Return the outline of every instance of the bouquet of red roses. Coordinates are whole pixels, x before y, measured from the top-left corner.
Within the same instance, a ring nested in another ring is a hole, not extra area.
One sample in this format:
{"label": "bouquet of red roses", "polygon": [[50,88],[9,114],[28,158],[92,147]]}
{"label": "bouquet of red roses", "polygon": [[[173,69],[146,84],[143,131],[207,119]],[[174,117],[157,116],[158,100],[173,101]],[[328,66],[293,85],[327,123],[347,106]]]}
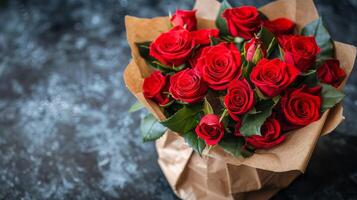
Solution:
{"label": "bouquet of red roses", "polygon": [[[253,6],[230,7],[228,3],[224,2],[216,20],[217,29],[197,29],[196,10],[177,10],[170,20],[172,28],[160,34],[155,40],[137,44],[141,55],[154,70],[150,75],[144,79],[142,88],[144,96],[161,106],[167,119],[160,122],[164,127],[160,130],[156,125],[143,130],[144,141],[158,139],[165,131],[166,127],[184,137],[192,148],[201,154],[205,146],[219,145],[224,149],[236,156],[243,155],[250,155],[256,149],[267,149],[279,144],[284,141],[284,134],[288,131],[305,126],[319,119],[322,113],[342,100],[343,94],[337,89],[346,76],[345,71],[340,67],[339,60],[335,59],[333,45],[330,36],[319,19],[305,26],[300,33],[294,34],[295,23],[287,18],[268,19]],[[156,123],[144,119],[144,123]],[[234,149],[230,148],[232,144],[236,145]]]}
{"label": "bouquet of red roses", "polygon": [[[184,138],[186,144],[198,154],[221,160],[226,164],[243,165],[273,171],[293,170],[285,166],[256,164],[260,162],[270,162],[267,157],[258,162],[259,156],[254,154],[259,149],[281,153],[277,147],[289,139],[286,149],[295,143],[303,143],[301,138],[310,136],[297,136],[296,142],[293,134],[309,134],[307,133],[296,133],[303,129],[318,129],[318,133],[331,131],[338,123],[333,123],[331,127],[324,128],[324,122],[330,118],[334,121],[338,111],[342,112],[341,108],[329,117],[329,110],[341,101],[344,95],[340,90],[347,76],[346,70],[351,70],[350,61],[338,60],[335,46],[320,17],[302,26],[301,19],[295,21],[287,16],[283,16],[271,18],[271,12],[251,6],[231,7],[227,1],[223,1],[217,8],[217,14],[214,21],[196,17],[196,15],[210,17],[211,13],[202,8],[215,7],[216,1],[211,5],[197,3],[196,10],[178,10],[168,18],[145,19],[127,18],[128,39],[133,51],[134,61],[129,66],[134,64],[143,78],[135,78],[134,72],[126,74],[126,81],[133,92],[154,115],[149,114],[140,122],[144,142],[159,139],[168,129]],[[309,149],[313,149],[319,134],[314,134],[310,141],[305,143]],[[187,198],[178,191],[177,184],[170,181],[170,172],[163,170],[180,197]],[[312,150],[303,153],[305,167]],[[160,146],[166,146],[176,138],[166,139]],[[130,110],[134,111],[141,107],[136,103]],[[279,7],[289,4],[284,0]],[[342,68],[340,62],[349,62]],[[307,126],[317,121],[317,126]],[[187,166],[188,159],[194,159],[189,157],[184,159]],[[296,169],[303,171],[304,167],[300,166]],[[147,27],[144,31],[138,24]],[[291,156],[293,152],[280,157]],[[222,153],[219,148],[230,154]],[[296,177],[295,172],[293,177],[287,184]],[[306,151],[298,149],[294,152]],[[182,191],[187,194],[187,189]],[[232,176],[227,174],[228,179]],[[210,164],[206,163],[208,169]]]}

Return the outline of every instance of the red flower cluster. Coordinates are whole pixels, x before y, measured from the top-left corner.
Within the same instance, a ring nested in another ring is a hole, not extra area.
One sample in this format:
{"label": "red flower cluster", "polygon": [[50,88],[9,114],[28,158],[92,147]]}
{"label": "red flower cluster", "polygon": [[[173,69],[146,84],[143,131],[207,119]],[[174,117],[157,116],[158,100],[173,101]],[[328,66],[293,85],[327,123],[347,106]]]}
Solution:
{"label": "red flower cluster", "polygon": [[[196,128],[190,131],[195,131],[198,137],[205,141],[207,145],[217,145],[227,135],[244,138],[247,149],[265,149],[270,148],[284,141],[286,131],[305,126],[319,119],[321,115],[323,102],[321,83],[329,84],[337,88],[347,75],[340,66],[339,61],[333,58],[317,62],[318,57],[321,50],[316,42],[315,37],[294,34],[295,23],[289,19],[281,18],[270,20],[263,18],[257,9],[251,6],[224,9],[220,17],[225,20],[227,35],[217,29],[203,29],[197,30],[199,20],[195,16],[195,11],[179,10],[171,17],[170,21],[173,26],[170,30],[159,35],[149,46],[150,59],[162,66],[144,80],[143,89],[144,96],[162,106],[188,107],[192,105],[205,105],[210,103],[207,99],[216,98],[215,107],[218,101],[219,107],[208,113],[202,107],[202,112],[194,113],[192,120],[197,122]],[[263,119],[257,132],[247,132],[243,126],[257,126],[257,122],[248,120],[252,118],[257,120],[266,112],[272,113]],[[268,43],[261,35],[262,31],[271,32],[277,45]]]}

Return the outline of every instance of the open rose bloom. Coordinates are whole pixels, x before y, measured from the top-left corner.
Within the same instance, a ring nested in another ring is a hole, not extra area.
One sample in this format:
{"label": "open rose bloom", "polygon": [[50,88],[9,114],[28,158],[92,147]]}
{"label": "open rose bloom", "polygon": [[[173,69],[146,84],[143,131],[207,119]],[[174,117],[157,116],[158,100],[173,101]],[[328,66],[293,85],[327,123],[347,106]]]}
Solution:
{"label": "open rose bloom", "polygon": [[243,6],[232,9],[226,1],[221,4],[215,0],[198,0],[192,11],[176,11],[173,16],[148,19],[127,16],[125,20],[128,40],[132,53],[132,59],[125,71],[124,78],[127,87],[150,112],[150,116],[144,118],[141,124],[144,141],[157,139],[156,144],[159,165],[176,195],[183,199],[268,199],[281,189],[288,186],[291,182],[305,171],[319,137],[333,131],[343,119],[342,90],[352,70],[356,54],[356,47],[330,40],[330,36],[322,24],[312,0],[278,0],[259,8]]}

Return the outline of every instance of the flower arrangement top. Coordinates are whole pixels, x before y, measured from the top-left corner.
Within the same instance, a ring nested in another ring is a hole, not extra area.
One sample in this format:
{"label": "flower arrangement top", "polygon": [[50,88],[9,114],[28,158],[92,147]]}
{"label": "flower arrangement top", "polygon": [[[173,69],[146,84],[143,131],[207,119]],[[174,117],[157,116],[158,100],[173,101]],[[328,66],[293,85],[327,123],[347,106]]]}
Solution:
{"label": "flower arrangement top", "polygon": [[342,100],[343,95],[338,89],[347,74],[339,65],[339,61],[335,59],[334,48],[331,38],[320,19],[308,24],[298,33],[294,22],[286,18],[269,19],[252,6],[231,7],[228,2],[223,1],[215,23],[217,28],[213,29],[199,29],[195,10],[177,10],[167,23],[172,26],[169,31],[161,33],[155,40],[137,44],[140,54],[146,61],[149,67],[154,69],[150,76],[145,78],[142,87],[145,98],[154,102],[161,107],[166,117],[165,121],[157,121],[150,113],[142,120],[141,127],[144,141],[154,140],[162,136],[167,128],[186,138],[186,142],[196,151],[201,154],[205,148],[218,145],[234,156],[250,156],[258,149],[269,149],[284,142],[286,132],[306,126],[318,120],[324,112]]}

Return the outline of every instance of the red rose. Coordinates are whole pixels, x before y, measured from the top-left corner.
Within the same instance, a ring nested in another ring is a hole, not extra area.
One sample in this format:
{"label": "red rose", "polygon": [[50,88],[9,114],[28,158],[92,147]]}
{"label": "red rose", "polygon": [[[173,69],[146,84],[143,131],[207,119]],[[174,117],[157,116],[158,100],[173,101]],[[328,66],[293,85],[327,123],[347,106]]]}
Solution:
{"label": "red rose", "polygon": [[227,9],[223,12],[222,16],[227,22],[228,29],[231,35],[235,37],[240,37],[245,39],[249,39],[253,37],[255,32],[256,34],[260,29],[261,21],[259,17],[259,13],[257,9],[255,7],[251,6],[242,6],[235,8]]}
{"label": "red rose", "polygon": [[277,35],[280,35],[291,34],[294,32],[295,24],[294,22],[286,18],[278,18],[270,21],[268,20],[263,21],[263,26],[265,27],[271,32]]}
{"label": "red rose", "polygon": [[213,114],[209,114],[202,117],[202,118],[199,124],[196,128],[195,130],[198,136],[206,142],[206,144],[211,145],[215,145],[220,141],[224,134],[224,128],[223,123],[220,122],[218,116]]}
{"label": "red rose", "polygon": [[273,97],[278,95],[286,89],[296,78],[301,72],[293,65],[282,62],[280,59],[276,58],[271,60],[265,59],[260,60],[257,64],[252,70],[250,76],[251,80],[260,91],[265,95],[269,97]]}
{"label": "red rose", "polygon": [[165,92],[168,92],[168,76],[165,76],[160,73],[160,71],[154,71],[150,76],[144,79],[143,86],[143,93],[145,97],[152,100],[162,106],[165,105],[170,102],[170,100],[167,93],[166,95]]}
{"label": "red rose", "polygon": [[195,67],[197,68],[203,78],[213,90],[225,90],[228,86],[231,81],[240,77],[241,73],[241,60],[240,53],[236,46],[232,43],[221,43],[215,46],[210,46],[204,47],[198,59]]}
{"label": "red rose", "polygon": [[340,64],[339,60],[335,59],[329,59],[331,60],[326,60],[322,65],[318,67],[317,72],[318,79],[322,82],[329,84],[337,88],[339,86],[346,76],[346,72],[341,68],[340,69]]}
{"label": "red rose", "polygon": [[[246,43],[244,47],[246,52],[246,60],[249,61],[253,61],[254,59],[258,59],[265,58],[267,54],[266,48],[263,46],[263,42],[261,40],[254,37],[250,40],[250,41]],[[259,54],[261,55],[257,58],[253,58],[258,55],[255,54]],[[256,52],[259,51],[261,52]]]}
{"label": "red rose", "polygon": [[278,144],[279,144],[284,141],[285,137],[285,136],[281,134],[281,130],[279,122],[274,118],[270,116],[264,123],[261,128],[261,136],[255,135],[249,137],[245,137],[247,143],[254,147],[256,149],[268,149],[273,147]]}
{"label": "red rose", "polygon": [[179,27],[175,27],[169,31],[162,34],[151,43],[150,48],[150,55],[158,60],[162,63],[166,65],[173,66],[179,66],[183,64],[190,55],[195,45],[194,41],[192,37],[191,33],[186,30]]}
{"label": "red rose", "polygon": [[195,15],[196,11],[197,10],[176,10],[175,14],[172,16],[170,20],[174,27],[175,26],[179,26],[184,27],[189,31],[196,30],[197,28],[197,20]]}
{"label": "red rose", "polygon": [[284,130],[296,128],[307,125],[319,119],[320,118],[321,98],[320,96],[321,92],[321,88],[320,86],[309,88],[304,84],[301,88],[297,89],[293,89],[287,92],[281,99],[281,110],[283,115],[282,117],[287,123],[286,127]]}
{"label": "red rose", "polygon": [[193,69],[186,69],[184,70],[179,72],[171,76],[170,82],[170,86],[169,90],[173,98],[180,101],[188,103],[195,103],[202,100],[207,92],[208,88],[206,84],[202,79],[197,71]]}
{"label": "red rose", "polygon": [[300,36],[292,35],[294,36],[283,36],[279,38],[279,41],[282,48],[284,52],[284,59],[287,63],[295,65],[301,71],[305,71],[309,69],[314,63],[316,59],[316,55],[319,53],[320,49],[317,44],[314,37]]}
{"label": "red rose", "polygon": [[244,114],[250,110],[254,105],[254,92],[247,81],[245,79],[241,80],[233,80],[229,85],[228,89],[227,94],[224,99],[224,103],[227,109],[229,114],[235,121],[236,121],[240,120],[238,116]]}
{"label": "red rose", "polygon": [[213,37],[218,37],[219,35],[219,30],[217,29],[202,29],[195,31],[191,32],[192,35],[195,42],[195,44],[205,45],[209,45],[211,41],[210,38]]}

